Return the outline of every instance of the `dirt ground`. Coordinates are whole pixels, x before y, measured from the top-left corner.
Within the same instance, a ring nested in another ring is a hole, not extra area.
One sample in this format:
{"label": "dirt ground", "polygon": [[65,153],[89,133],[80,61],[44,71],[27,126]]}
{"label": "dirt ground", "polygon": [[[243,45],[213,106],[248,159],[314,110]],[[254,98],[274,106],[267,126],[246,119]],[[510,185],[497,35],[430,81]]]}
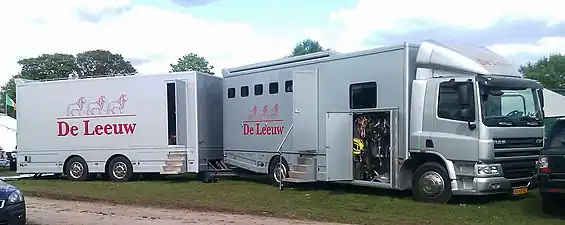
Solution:
{"label": "dirt ground", "polygon": [[244,215],[238,215],[209,212],[200,212],[177,210],[144,208],[140,207],[97,203],[64,201],[29,197],[26,199],[28,214],[28,224],[33,225],[106,225],[110,224],[131,225],[157,224],[176,225],[182,224],[215,225],[227,224],[234,225],[304,225],[309,224],[313,225],[332,224],[328,223],[280,219],[256,216]]}

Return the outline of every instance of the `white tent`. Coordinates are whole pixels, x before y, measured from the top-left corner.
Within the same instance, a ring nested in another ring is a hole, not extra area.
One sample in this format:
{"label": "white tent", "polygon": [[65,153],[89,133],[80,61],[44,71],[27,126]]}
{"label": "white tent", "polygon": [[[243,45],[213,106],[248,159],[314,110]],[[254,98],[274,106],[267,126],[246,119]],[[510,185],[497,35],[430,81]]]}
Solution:
{"label": "white tent", "polygon": [[562,95],[547,89],[544,89],[543,96],[544,94],[544,109],[545,117],[548,118],[565,117],[565,96]]}
{"label": "white tent", "polygon": [[0,114],[0,147],[6,152],[10,152],[14,151],[17,143],[16,140],[17,123],[16,119],[15,119],[4,114]]}

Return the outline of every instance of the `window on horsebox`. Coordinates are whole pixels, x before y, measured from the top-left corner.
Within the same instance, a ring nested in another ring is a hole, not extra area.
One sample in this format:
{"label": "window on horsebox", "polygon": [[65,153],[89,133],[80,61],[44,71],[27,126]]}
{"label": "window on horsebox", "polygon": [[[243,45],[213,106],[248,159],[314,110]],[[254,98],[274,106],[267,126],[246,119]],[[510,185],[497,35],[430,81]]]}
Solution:
{"label": "window on horsebox", "polygon": [[236,93],[235,88],[228,88],[228,92],[227,96],[228,95],[227,97],[230,98],[235,98]]}
{"label": "window on horsebox", "polygon": [[254,95],[262,95],[263,93],[263,85],[261,84],[256,84],[254,87]]}
{"label": "window on horsebox", "polygon": [[285,81],[285,92],[293,92],[293,82],[292,80],[289,80]]}
{"label": "window on horsebox", "polygon": [[248,97],[249,95],[249,87],[247,86],[242,86],[240,90],[240,93],[241,97]]}
{"label": "window on horsebox", "polygon": [[377,104],[377,87],[376,82],[366,82],[360,83],[351,84],[349,88],[350,94],[350,100],[349,104],[351,109],[359,109],[372,108],[376,108]]}
{"label": "window on horsebox", "polygon": [[269,94],[276,94],[278,93],[278,89],[279,87],[278,82],[273,82],[269,84]]}

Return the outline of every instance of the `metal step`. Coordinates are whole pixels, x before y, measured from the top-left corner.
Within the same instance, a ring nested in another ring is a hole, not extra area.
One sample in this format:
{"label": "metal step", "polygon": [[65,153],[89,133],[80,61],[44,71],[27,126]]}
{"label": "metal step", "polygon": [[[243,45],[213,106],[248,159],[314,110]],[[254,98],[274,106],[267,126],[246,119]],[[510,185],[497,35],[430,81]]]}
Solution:
{"label": "metal step", "polygon": [[299,179],[290,178],[287,178],[283,179],[283,182],[296,183],[304,183],[317,182],[315,181],[311,181]]}
{"label": "metal step", "polygon": [[162,172],[173,172],[182,173],[186,171],[183,171],[183,166],[162,166]]}
{"label": "metal step", "polygon": [[303,157],[298,157],[297,162],[297,164],[302,165],[312,165],[314,160],[316,159],[313,157],[307,157],[301,156]]}
{"label": "metal step", "polygon": [[165,166],[183,166],[185,161],[186,160],[180,159],[166,159],[165,162]]}
{"label": "metal step", "polygon": [[307,172],[307,171],[311,165],[297,164],[294,164],[290,165],[290,171],[303,172]]}
{"label": "metal step", "polygon": [[289,172],[289,177],[287,178],[292,179],[297,179],[304,180],[304,178],[306,174],[306,172],[290,171]]}
{"label": "metal step", "polygon": [[176,160],[186,160],[186,156],[187,156],[186,152],[169,152],[171,153],[167,154],[167,159]]}

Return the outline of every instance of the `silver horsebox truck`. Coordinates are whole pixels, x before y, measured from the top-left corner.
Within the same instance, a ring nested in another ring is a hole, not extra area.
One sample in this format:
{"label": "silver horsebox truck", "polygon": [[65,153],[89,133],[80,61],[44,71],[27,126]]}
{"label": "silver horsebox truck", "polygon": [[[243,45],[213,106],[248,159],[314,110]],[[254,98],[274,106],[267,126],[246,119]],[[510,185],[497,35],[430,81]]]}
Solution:
{"label": "silver horsebox truck", "polygon": [[223,70],[223,78],[195,72],[110,77],[24,83],[17,85],[18,119],[18,173],[64,173],[72,180],[86,180],[90,174],[102,173],[116,181],[128,181],[134,173],[165,174],[198,173],[204,181],[213,181],[213,176],[228,172],[233,168],[267,174],[275,184],[324,181],[402,190],[412,189],[418,200],[445,203],[454,195],[479,195],[503,193],[524,194],[530,188],[544,134],[541,87],[538,82],[522,78],[506,60],[483,47],[448,45],[427,41],[417,45],[406,44],[345,54],[324,52],[272,61]]}
{"label": "silver horsebox truck", "polygon": [[482,195],[503,193],[524,194],[531,189],[539,153],[544,143],[543,105],[542,86],[536,81],[523,78],[507,60],[483,47],[444,44],[426,41],[418,45],[405,44],[345,54],[325,52],[260,63],[224,70],[224,133],[225,163],[256,172],[269,174],[273,182],[306,182],[323,181],[401,190],[411,189],[418,200],[429,202],[445,203],[454,195]]}

